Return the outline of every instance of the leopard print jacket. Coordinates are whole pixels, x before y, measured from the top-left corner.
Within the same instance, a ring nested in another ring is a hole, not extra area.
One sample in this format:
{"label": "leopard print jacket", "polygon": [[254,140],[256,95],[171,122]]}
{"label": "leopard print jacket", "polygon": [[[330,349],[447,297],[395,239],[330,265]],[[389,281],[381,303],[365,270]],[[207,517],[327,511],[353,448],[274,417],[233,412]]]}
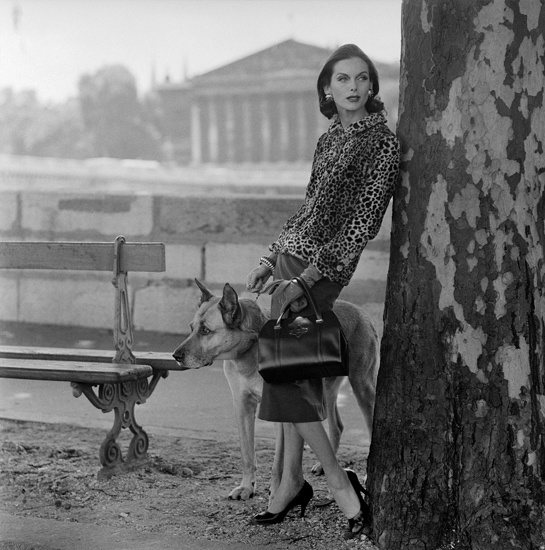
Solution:
{"label": "leopard print jacket", "polygon": [[383,113],[375,113],[367,116],[344,129],[336,115],[327,132],[320,137],[315,152],[311,174],[303,205],[284,225],[278,239],[269,248],[275,254],[281,253],[290,254],[314,265],[323,275],[344,286],[348,284],[357,266],[360,256],[368,241],[374,238],[378,232],[398,178],[400,152],[398,138],[388,129]]}

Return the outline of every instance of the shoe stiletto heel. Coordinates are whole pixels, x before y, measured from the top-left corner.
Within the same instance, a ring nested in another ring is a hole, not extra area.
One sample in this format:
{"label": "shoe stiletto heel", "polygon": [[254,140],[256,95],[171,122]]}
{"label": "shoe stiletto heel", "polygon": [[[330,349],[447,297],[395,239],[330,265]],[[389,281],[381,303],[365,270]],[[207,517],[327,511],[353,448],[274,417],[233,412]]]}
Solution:
{"label": "shoe stiletto heel", "polygon": [[360,511],[352,518],[348,520],[348,526],[343,535],[345,540],[351,539],[361,534],[365,527],[369,526],[370,512],[370,506],[365,502],[362,494],[368,495],[368,493],[361,484],[355,472],[346,468],[347,476],[352,486],[358,497],[360,504]]}
{"label": "shoe stiletto heel", "polygon": [[272,513],[268,511],[262,512],[256,515],[252,519],[252,523],[259,525],[268,525],[282,522],[289,511],[298,505],[300,505],[300,517],[304,517],[305,512],[309,502],[313,496],[313,490],[310,484],[305,481],[300,491],[288,504],[285,509],[277,513]]}

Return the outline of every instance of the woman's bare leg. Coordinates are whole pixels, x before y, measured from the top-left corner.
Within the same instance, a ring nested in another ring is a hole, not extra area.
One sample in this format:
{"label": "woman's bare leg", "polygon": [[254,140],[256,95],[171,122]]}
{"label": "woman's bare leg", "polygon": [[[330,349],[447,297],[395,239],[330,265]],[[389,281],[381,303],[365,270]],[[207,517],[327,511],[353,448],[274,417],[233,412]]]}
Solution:
{"label": "woman's bare leg", "polygon": [[275,452],[271,473],[271,477],[269,489],[269,505],[270,505],[281,482],[283,468],[285,443],[284,438],[284,425],[281,423],[275,423],[275,431],[276,435]]}
{"label": "woman's bare leg", "polygon": [[281,512],[298,493],[304,482],[304,478],[302,470],[302,461],[304,442],[308,443],[322,464],[329,488],[339,507],[348,519],[356,516],[360,510],[360,504],[359,499],[352,486],[345,471],[339,464],[322,422],[318,422],[283,424],[284,440],[284,468],[281,481],[269,506],[268,511],[272,513]]}
{"label": "woman's bare leg", "polygon": [[348,519],[356,516],[360,510],[360,504],[359,499],[351,484],[345,471],[340,465],[338,461],[325,429],[321,422],[309,422],[307,423],[297,423],[293,425],[302,439],[307,442],[316,455],[322,465],[328,486],[339,507]]}
{"label": "woman's bare leg", "polygon": [[302,468],[302,461],[304,445],[304,441],[292,423],[282,423],[283,445],[284,450],[282,475],[280,485],[277,486],[269,502],[268,512],[273,513],[278,513],[285,509],[301,489],[304,483],[304,478]]}

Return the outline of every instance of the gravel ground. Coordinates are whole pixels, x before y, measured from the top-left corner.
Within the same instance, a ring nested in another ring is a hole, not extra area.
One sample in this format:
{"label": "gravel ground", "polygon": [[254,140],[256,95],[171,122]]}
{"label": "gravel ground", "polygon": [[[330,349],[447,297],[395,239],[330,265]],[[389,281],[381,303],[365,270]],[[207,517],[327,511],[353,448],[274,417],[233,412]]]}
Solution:
{"label": "gravel ground", "polygon": [[[1,486],[1,510],[9,514],[90,524],[128,527],[145,532],[160,532],[165,530],[195,538],[260,545],[285,543],[286,548],[321,550],[356,549],[377,550],[366,536],[346,542],[341,538],[346,521],[335,504],[323,507],[316,506],[316,502],[328,496],[324,478],[310,473],[315,458],[310,451],[306,450],[304,468],[316,494],[303,519],[292,511],[281,524],[265,527],[251,525],[249,521],[254,514],[266,509],[268,477],[274,452],[267,441],[257,441],[260,483],[256,497],[246,502],[230,500],[226,497],[239,480],[240,460],[237,441],[184,438],[150,434],[149,463],[136,471],[104,481],[98,480],[98,449],[105,434],[100,430],[65,425],[1,420],[0,425],[0,443],[2,451]],[[360,450],[342,447],[339,455],[343,465],[359,472],[365,472],[365,459]]]}

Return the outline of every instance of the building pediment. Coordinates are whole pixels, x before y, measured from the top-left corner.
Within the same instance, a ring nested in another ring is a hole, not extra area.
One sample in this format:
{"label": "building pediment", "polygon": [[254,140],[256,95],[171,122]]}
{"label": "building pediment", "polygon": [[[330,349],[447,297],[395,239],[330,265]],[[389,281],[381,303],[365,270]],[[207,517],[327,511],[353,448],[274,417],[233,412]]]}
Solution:
{"label": "building pediment", "polygon": [[331,51],[325,48],[299,42],[290,39],[213,70],[198,76],[194,80],[201,80],[216,79],[224,77],[230,77],[234,74],[241,76],[256,76],[287,71],[285,70],[296,71],[300,70],[317,74],[316,70],[320,70]]}

